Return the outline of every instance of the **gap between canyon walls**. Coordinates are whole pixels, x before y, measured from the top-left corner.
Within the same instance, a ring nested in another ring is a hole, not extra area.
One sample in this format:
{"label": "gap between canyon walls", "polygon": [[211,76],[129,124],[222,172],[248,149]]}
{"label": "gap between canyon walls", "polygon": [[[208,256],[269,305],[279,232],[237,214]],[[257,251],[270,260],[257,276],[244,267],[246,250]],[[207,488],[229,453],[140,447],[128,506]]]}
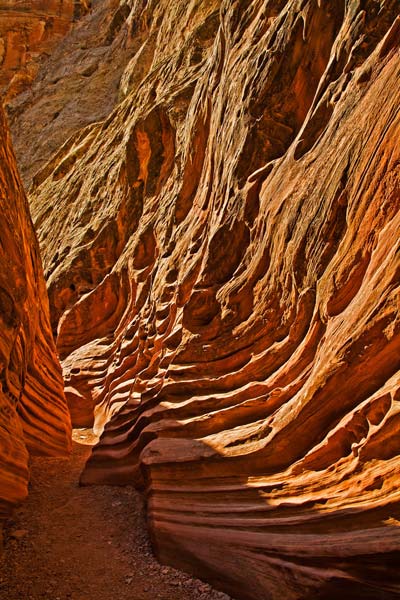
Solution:
{"label": "gap between canyon walls", "polygon": [[30,493],[27,501],[15,511],[13,517],[7,521],[4,534],[5,550],[0,565],[0,597],[5,600],[117,600],[231,600],[226,594],[213,590],[211,586],[174,569],[159,564],[152,554],[146,528],[142,497],[130,486],[120,487],[104,486],[78,487],[77,481],[96,437],[88,430],[79,429],[73,431],[73,447],[72,456],[65,458],[34,457],[30,464]]}
{"label": "gap between canyon walls", "polygon": [[50,312],[37,239],[33,229],[27,202],[17,169],[4,112],[0,105],[0,196],[2,211],[0,226],[0,523],[0,597],[9,600],[36,600],[47,598],[62,600],[98,599],[103,600],[155,600],[185,600],[189,597],[200,600],[230,600],[227,595],[212,589],[210,585],[172,568],[160,565],[152,555],[145,525],[142,499],[130,486],[123,488],[99,487],[81,488],[77,482],[96,436],[86,430],[74,431],[71,456],[71,422],[63,391],[61,370],[50,326]]}
{"label": "gap between canyon walls", "polygon": [[[12,125],[24,175],[34,177],[29,199],[41,245],[51,308],[51,321],[63,367],[67,399],[75,425],[94,425],[101,437],[82,474],[81,483],[134,484],[145,492],[152,543],[161,561],[186,569],[242,599],[334,599],[340,593],[367,598],[391,599],[399,596],[399,450],[399,202],[399,13],[396,1],[322,2],[314,0],[159,2],[120,2],[110,21],[101,2],[63,41],[81,46],[74,66],[56,53],[44,66],[28,98],[16,104]],[[46,127],[51,153],[39,128],[32,133],[48,162],[24,152],[23,129],[40,112],[54,71],[63,75],[54,84],[59,91],[67,81],[73,100],[56,96],[62,107]],[[73,87],[92,54],[100,57],[93,71],[88,65],[86,88]],[[116,56],[119,86],[102,74],[102,59],[109,68]],[[88,113],[71,116],[77,104],[89,108],[92,97],[97,120]],[[113,91],[102,115],[102,89]]]}

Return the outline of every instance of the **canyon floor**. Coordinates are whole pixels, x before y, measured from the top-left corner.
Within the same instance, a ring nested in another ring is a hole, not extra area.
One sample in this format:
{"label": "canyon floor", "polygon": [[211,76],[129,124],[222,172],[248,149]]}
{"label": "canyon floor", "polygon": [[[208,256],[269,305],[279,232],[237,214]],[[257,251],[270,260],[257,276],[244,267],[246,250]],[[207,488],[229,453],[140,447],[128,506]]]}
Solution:
{"label": "canyon floor", "polygon": [[212,589],[209,585],[167,566],[160,565],[152,554],[146,528],[142,497],[131,487],[112,487],[108,486],[80,487],[78,483],[79,476],[95,439],[90,430],[74,430],[73,456],[69,459],[34,457],[32,461],[32,471],[29,499],[16,510],[14,516],[7,524],[4,534],[4,559],[0,565],[0,599],[5,600],[175,600],[230,600],[227,595]]}

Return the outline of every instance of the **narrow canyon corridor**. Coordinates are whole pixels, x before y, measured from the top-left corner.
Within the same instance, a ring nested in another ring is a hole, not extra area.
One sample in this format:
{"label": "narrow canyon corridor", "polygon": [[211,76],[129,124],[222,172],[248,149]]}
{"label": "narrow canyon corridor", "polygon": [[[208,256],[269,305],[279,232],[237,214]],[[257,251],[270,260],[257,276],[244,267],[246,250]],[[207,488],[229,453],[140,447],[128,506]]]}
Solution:
{"label": "narrow canyon corridor", "polygon": [[228,600],[400,600],[400,0],[0,0],[0,555],[0,600]]}
{"label": "narrow canyon corridor", "polygon": [[4,530],[5,546],[4,559],[0,564],[0,600],[230,600],[226,594],[213,590],[209,585],[172,568],[159,564],[153,556],[147,534],[142,497],[131,487],[115,487],[109,486],[79,487],[78,480],[94,439],[90,430],[74,430],[73,452],[71,458],[33,457],[29,498],[8,522]]}

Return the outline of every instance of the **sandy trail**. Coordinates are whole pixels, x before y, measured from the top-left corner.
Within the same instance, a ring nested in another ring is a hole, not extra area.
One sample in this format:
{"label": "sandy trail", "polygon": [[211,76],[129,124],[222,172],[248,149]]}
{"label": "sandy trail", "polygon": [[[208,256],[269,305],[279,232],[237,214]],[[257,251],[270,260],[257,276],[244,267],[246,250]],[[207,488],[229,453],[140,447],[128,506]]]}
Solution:
{"label": "sandy trail", "polygon": [[146,530],[142,498],[133,488],[102,486],[80,488],[78,484],[79,475],[89,454],[93,436],[89,430],[75,430],[73,455],[68,459],[54,459],[35,457],[32,461],[32,473],[29,498],[16,512],[5,528],[5,551],[0,566],[0,600],[204,600],[229,600],[228,596],[185,574],[159,564],[152,555]]}

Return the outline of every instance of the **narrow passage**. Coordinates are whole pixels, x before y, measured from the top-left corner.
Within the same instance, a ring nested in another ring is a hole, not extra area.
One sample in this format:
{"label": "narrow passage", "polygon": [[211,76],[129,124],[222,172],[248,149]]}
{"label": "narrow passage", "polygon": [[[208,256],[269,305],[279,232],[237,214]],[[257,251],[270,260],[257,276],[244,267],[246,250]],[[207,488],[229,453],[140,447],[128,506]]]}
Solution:
{"label": "narrow passage", "polygon": [[208,585],[174,569],[160,565],[152,555],[145,525],[145,518],[141,496],[131,487],[113,487],[109,486],[79,487],[78,478],[95,440],[90,430],[74,430],[73,456],[68,459],[33,458],[31,466],[31,482],[28,500],[18,509],[6,525],[4,535],[4,554],[0,564],[0,600],[229,600],[228,596],[213,589]]}

